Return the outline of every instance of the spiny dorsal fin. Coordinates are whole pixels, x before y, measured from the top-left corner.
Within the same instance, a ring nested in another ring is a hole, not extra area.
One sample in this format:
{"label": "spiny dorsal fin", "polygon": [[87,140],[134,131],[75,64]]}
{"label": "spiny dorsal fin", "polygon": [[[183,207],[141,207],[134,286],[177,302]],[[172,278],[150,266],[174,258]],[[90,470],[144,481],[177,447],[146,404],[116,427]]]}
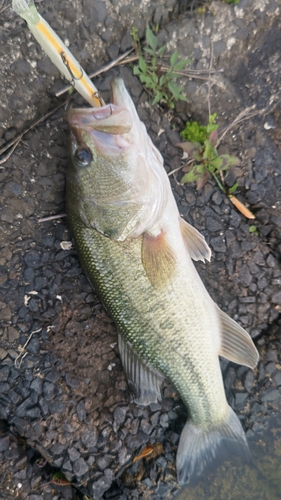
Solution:
{"label": "spiny dorsal fin", "polygon": [[240,364],[253,368],[256,366],[259,360],[259,354],[250,336],[246,331],[224,312],[217,307],[222,327],[221,346],[220,352],[219,354],[229,360],[234,362]]}
{"label": "spiny dorsal fin", "polygon": [[211,250],[208,245],[203,235],[192,226],[185,221],[184,219],[180,218],[180,227],[183,239],[191,258],[196,261],[200,260],[204,262],[206,258],[209,262],[211,258]]}
{"label": "spiny dorsal fin", "polygon": [[162,231],[156,237],[152,236],[145,232],[143,235],[142,248],[142,262],[147,276],[153,287],[158,288],[165,286],[172,277],[176,266],[176,259],[172,249],[168,243],[164,232]]}
{"label": "spiny dorsal fin", "polygon": [[137,397],[136,402],[139,404],[147,405],[153,402],[161,401],[161,385],[164,379],[164,378],[157,370],[150,367],[141,360],[129,342],[125,340],[121,334],[118,334],[118,343],[119,351],[122,362],[123,368],[127,377],[129,385],[130,385]]}

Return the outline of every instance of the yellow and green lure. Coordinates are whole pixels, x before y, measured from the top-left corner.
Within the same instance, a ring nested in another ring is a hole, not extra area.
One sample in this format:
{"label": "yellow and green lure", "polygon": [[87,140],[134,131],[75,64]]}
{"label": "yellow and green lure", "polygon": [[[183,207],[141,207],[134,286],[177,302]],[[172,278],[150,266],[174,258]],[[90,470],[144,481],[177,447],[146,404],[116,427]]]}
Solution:
{"label": "yellow and green lure", "polygon": [[43,49],[64,76],[92,107],[99,107],[105,105],[96,88],[69,50],[48,24],[37,11],[33,0],[13,0],[12,4],[13,10],[23,18],[27,23],[28,27]]}

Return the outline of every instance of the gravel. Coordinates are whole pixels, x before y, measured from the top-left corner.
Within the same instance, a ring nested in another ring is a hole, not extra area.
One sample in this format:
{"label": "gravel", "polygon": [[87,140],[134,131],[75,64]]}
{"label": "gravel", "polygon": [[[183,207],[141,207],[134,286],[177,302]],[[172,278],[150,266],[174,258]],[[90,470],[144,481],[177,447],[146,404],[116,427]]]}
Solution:
{"label": "gravel", "polygon": [[[0,422],[0,474],[4,479],[0,487],[0,498],[27,498],[31,500],[103,498],[133,499],[137,498],[170,499],[178,491],[175,475],[175,455],[180,433],[186,419],[185,409],[171,385],[163,385],[163,401],[142,409],[134,403],[128,389],[118,353],[115,328],[85,277],[74,249],[63,250],[64,242],[70,241],[66,218],[38,224],[39,217],[64,213],[64,187],[67,135],[64,110],[60,109],[49,119],[27,134],[0,171],[2,202],[0,221],[2,233],[0,260]],[[247,328],[257,344],[261,357],[260,366],[253,371],[222,360],[222,368],[228,401],[241,418],[249,440],[264,442],[271,415],[280,411],[281,381],[280,357],[281,253],[280,235],[281,219],[280,127],[263,128],[268,116],[262,114],[246,121],[227,135],[220,151],[239,156],[241,165],[228,174],[228,185],[239,182],[238,198],[254,212],[256,221],[248,221],[235,209],[228,198],[210,180],[198,193],[192,184],[181,186],[171,177],[171,183],[181,214],[205,236],[213,251],[212,263],[197,267],[211,295],[221,308]],[[39,5],[40,11],[63,39],[69,39],[71,49],[87,70],[96,69],[131,46],[131,20],[143,36],[147,19],[160,23],[159,41],[169,41],[169,50],[178,49],[180,57],[191,57],[193,69],[208,70],[210,61],[210,43],[213,39],[213,67],[216,71],[211,92],[211,106],[221,127],[229,124],[242,109],[253,104],[262,109],[272,100],[272,123],[280,123],[280,106],[275,98],[278,93],[280,20],[272,1],[262,0],[259,7],[245,0],[234,7],[214,1],[216,13],[190,14],[175,0],[128,3],[121,1],[78,2],[75,11],[63,0],[58,7],[53,0]],[[34,119],[54,108],[57,102],[53,95],[63,84],[57,71],[40,50],[23,23],[9,8],[2,14],[0,46],[1,63],[0,145],[12,139]],[[110,71],[95,82],[108,101],[110,79],[118,73],[123,77],[154,142],[163,155],[167,172],[179,166],[181,154],[176,145],[180,138],[177,126],[171,127],[169,116],[156,107],[151,115],[146,92],[128,67]],[[176,104],[176,124],[180,126],[190,117],[204,124],[208,113],[208,90],[201,80],[183,79],[182,83],[190,102]],[[160,443],[164,450],[152,460],[140,460],[131,466],[133,457],[148,443]],[[70,483],[65,487],[48,484],[59,469]],[[253,223],[258,227],[259,235],[248,232]]]}

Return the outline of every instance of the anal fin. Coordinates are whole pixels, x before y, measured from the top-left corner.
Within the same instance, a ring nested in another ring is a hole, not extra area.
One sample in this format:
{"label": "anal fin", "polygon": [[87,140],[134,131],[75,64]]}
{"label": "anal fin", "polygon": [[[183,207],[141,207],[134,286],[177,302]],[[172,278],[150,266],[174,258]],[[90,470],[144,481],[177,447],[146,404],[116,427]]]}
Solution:
{"label": "anal fin", "polygon": [[162,231],[156,236],[151,236],[146,231],[143,235],[142,248],[142,262],[147,276],[151,284],[156,288],[160,288],[166,285],[172,279],[176,264],[176,260],[172,249],[167,241],[165,233]]}
{"label": "anal fin", "polygon": [[196,261],[200,260],[205,262],[205,260],[210,261],[211,257],[211,250],[206,241],[203,235],[192,226],[185,221],[184,219],[180,218],[180,227],[183,239],[191,258]]}
{"label": "anal fin", "polygon": [[164,377],[154,368],[150,367],[141,360],[129,342],[125,340],[121,334],[118,334],[118,345],[123,367],[128,380],[129,385],[132,389],[136,396],[136,403],[143,405],[147,405],[153,402],[161,401],[161,385],[164,379]]}
{"label": "anal fin", "polygon": [[244,365],[253,368],[256,366],[259,360],[259,354],[249,334],[237,323],[225,313],[218,308],[217,308],[222,328],[221,343],[221,347],[219,355],[236,363]]}

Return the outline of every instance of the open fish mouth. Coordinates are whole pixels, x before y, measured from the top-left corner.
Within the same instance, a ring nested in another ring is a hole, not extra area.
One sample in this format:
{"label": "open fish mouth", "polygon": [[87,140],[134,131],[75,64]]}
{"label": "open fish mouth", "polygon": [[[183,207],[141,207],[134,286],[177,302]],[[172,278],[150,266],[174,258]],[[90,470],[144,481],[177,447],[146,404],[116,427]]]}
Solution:
{"label": "open fish mouth", "polygon": [[67,114],[67,119],[70,129],[76,129],[78,128],[97,131],[115,135],[128,133],[132,127],[132,122],[130,114],[128,110],[112,104],[99,108],[90,108],[70,109]]}

